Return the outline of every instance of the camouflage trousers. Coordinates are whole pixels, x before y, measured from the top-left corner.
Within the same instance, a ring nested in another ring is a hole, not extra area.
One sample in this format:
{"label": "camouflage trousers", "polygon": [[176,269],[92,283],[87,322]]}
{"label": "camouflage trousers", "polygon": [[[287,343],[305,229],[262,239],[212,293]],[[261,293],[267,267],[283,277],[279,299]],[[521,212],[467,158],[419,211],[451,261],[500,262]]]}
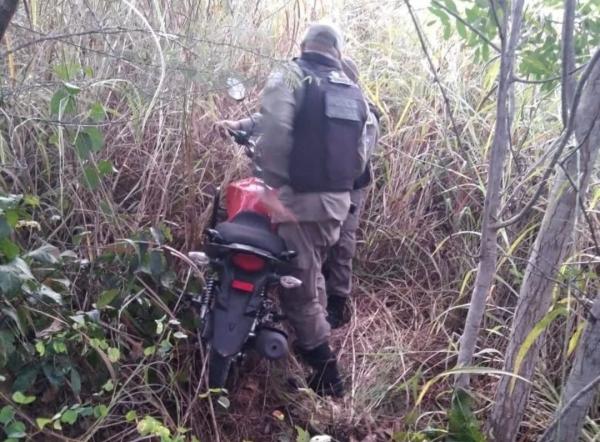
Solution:
{"label": "camouflage trousers", "polygon": [[356,249],[356,236],[363,207],[367,192],[367,188],[351,191],[351,199],[353,206],[353,210],[348,215],[342,225],[339,240],[329,250],[324,269],[326,276],[326,291],[328,296],[333,295],[343,297],[350,297],[352,290],[352,274],[353,269],[352,264]]}
{"label": "camouflage trousers", "polygon": [[341,228],[341,223],[335,219],[317,222],[282,223],[278,227],[278,233],[285,241],[288,249],[295,250],[298,254],[289,273],[304,282],[300,287],[293,289],[282,289],[280,297],[283,312],[294,329],[297,339],[297,345],[305,350],[311,350],[328,341],[331,329],[326,317],[326,295],[325,282],[322,272],[322,265],[331,248],[339,239]]}

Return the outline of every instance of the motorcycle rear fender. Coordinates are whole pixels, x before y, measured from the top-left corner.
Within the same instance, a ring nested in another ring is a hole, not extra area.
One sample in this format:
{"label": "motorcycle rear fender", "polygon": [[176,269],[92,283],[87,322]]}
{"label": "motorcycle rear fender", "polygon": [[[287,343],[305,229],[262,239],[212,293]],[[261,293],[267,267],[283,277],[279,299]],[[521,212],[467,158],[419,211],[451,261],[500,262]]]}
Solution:
{"label": "motorcycle rear fender", "polygon": [[[212,318],[212,335],[210,341],[213,350],[218,352],[221,356],[226,357],[235,355],[241,351],[248,338],[262,303],[261,292],[266,287],[268,276],[267,272],[251,274],[234,269],[224,265],[220,288],[217,292],[214,307],[211,312]],[[232,283],[234,279],[252,283],[254,287],[253,293],[248,293],[232,288]]]}

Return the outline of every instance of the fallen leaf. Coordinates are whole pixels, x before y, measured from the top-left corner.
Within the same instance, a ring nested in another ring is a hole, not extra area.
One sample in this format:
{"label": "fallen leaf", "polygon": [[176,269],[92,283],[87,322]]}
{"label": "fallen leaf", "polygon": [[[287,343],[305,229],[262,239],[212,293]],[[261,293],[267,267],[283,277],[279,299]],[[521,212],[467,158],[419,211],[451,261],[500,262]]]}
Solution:
{"label": "fallen leaf", "polygon": [[276,410],[272,412],[272,416],[276,419],[280,421],[282,421],[286,418],[285,417],[284,413],[279,410]]}

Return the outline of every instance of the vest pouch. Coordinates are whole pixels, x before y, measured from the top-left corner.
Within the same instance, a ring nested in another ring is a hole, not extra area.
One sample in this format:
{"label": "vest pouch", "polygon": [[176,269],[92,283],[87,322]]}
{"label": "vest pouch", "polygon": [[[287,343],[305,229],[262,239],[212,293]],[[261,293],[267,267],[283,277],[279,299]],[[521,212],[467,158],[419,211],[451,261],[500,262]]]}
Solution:
{"label": "vest pouch", "polygon": [[340,187],[342,183],[353,182],[362,171],[361,167],[364,153],[361,153],[362,143],[360,143],[363,127],[364,104],[352,96],[348,87],[340,86],[334,91],[326,91],[325,98],[326,133],[327,154],[325,162],[328,176],[333,188]]}

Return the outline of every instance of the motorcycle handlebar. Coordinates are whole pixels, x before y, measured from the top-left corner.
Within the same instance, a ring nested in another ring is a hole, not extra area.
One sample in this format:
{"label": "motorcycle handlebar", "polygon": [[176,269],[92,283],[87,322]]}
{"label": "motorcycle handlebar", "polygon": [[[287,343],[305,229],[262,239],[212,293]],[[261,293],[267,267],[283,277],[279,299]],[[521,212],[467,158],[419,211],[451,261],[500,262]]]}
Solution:
{"label": "motorcycle handlebar", "polygon": [[249,158],[253,158],[254,154],[255,143],[250,138],[250,133],[245,131],[239,130],[227,129],[230,135],[237,144],[245,147],[245,153]]}

